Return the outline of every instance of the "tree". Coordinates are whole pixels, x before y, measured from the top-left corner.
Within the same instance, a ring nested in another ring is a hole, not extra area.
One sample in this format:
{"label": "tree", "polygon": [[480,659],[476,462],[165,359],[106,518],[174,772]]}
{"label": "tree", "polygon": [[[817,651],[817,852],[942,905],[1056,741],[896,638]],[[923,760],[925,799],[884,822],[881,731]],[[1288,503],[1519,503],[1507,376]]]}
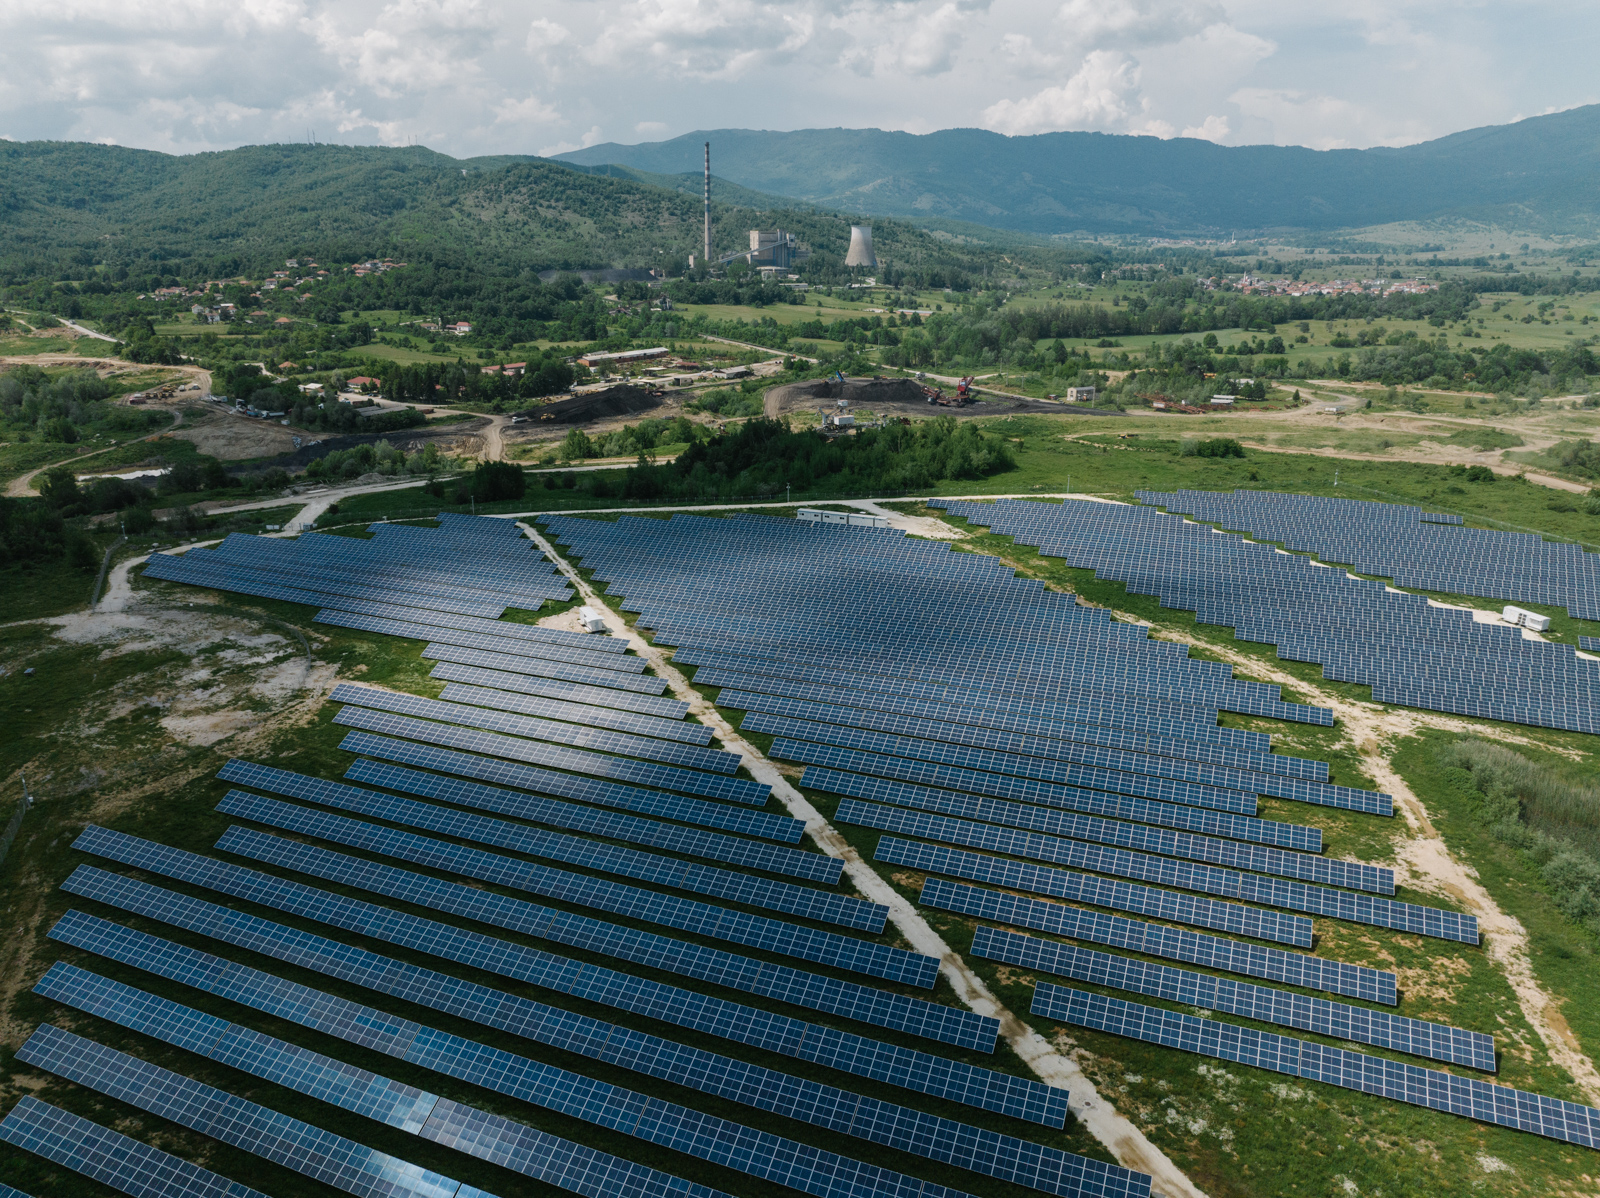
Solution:
{"label": "tree", "polygon": [[522,469],[511,462],[485,462],[478,463],[468,481],[470,493],[476,499],[484,502],[520,498],[524,495],[526,481]]}
{"label": "tree", "polygon": [[52,507],[63,508],[79,502],[82,496],[73,472],[65,466],[57,466],[44,473],[40,485],[40,494]]}
{"label": "tree", "polygon": [[573,427],[568,432],[557,454],[564,461],[579,461],[595,455],[593,442],[581,428]]}

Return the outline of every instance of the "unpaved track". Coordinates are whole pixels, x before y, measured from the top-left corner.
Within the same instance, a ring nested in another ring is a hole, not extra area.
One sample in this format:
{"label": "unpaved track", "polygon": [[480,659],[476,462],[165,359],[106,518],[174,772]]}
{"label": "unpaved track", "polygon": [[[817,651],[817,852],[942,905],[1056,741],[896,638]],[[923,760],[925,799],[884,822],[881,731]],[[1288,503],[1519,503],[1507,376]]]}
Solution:
{"label": "unpaved track", "polygon": [[9,497],[29,497],[38,493],[32,484],[35,477],[44,472],[60,466],[68,466],[127,445],[155,439],[167,435],[181,426],[183,419],[182,410],[176,410],[172,413],[174,422],[167,428],[116,446],[108,446],[102,449],[37,468],[12,480],[7,486],[5,494]]}
{"label": "unpaved track", "polygon": [[1102,1098],[1074,1061],[1060,1052],[1001,1003],[983,981],[922,917],[913,905],[890,886],[789,782],[772,763],[739,735],[706,698],[694,690],[658,649],[644,641],[599,596],[555,548],[534,527],[518,524],[560,569],[588,605],[603,617],[612,634],[625,638],[702,722],[713,728],[726,749],[737,753],[756,780],[766,783],[824,852],[841,860],[852,882],[865,897],[888,908],[891,920],[916,951],[938,958],[944,975],[961,1001],[974,1011],[1000,1019],[1002,1036],[1045,1084],[1069,1090],[1071,1110],[1097,1140],[1110,1151],[1121,1166],[1152,1175],[1154,1192],[1169,1198],[1203,1198],[1203,1192],[1135,1126]]}

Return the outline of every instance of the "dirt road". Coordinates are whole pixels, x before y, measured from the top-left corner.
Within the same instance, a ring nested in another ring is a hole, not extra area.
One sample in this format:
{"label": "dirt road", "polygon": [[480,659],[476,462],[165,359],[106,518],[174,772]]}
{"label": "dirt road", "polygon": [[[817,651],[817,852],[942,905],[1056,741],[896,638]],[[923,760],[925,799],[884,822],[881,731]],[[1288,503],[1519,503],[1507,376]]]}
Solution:
{"label": "dirt road", "polygon": [[12,480],[6,487],[6,497],[25,497],[38,494],[37,489],[33,484],[37,476],[58,466],[68,466],[131,444],[152,440],[170,434],[181,427],[183,419],[182,411],[173,411],[173,424],[165,429],[134,440],[102,449],[37,468]]}

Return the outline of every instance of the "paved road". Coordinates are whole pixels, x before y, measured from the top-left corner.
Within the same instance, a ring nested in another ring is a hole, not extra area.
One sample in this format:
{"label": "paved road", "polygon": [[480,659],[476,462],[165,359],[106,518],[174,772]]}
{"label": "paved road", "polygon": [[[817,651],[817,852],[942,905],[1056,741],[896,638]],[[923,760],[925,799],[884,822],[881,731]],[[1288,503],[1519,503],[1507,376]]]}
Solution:
{"label": "paved road", "polygon": [[62,324],[84,336],[109,342],[115,342],[117,338],[96,331],[64,318],[59,318]]}

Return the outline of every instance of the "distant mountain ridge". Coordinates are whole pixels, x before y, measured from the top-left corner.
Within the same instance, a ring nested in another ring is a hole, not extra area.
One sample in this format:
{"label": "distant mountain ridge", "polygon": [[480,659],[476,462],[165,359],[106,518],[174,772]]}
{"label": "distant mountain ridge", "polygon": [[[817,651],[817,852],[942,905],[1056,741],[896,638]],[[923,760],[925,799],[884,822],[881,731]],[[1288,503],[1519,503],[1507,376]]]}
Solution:
{"label": "distant mountain ridge", "polygon": [[668,141],[628,146],[609,142],[557,156],[557,160],[590,167],[612,164],[658,175],[678,175],[700,169],[704,142],[711,141],[714,173],[746,188],[830,208],[912,218],[956,220],[1031,233],[1218,234],[1290,229],[1322,230],[1451,217],[1492,221],[1518,228],[1587,235],[1600,229],[1600,104],[1508,124],[1468,130],[1410,147],[1323,151],[1279,146],[1222,147],[1202,140],[1065,132],[1013,138],[979,129],[954,129],[919,135],[870,129],[817,129],[782,132],[729,129],[698,131]]}

